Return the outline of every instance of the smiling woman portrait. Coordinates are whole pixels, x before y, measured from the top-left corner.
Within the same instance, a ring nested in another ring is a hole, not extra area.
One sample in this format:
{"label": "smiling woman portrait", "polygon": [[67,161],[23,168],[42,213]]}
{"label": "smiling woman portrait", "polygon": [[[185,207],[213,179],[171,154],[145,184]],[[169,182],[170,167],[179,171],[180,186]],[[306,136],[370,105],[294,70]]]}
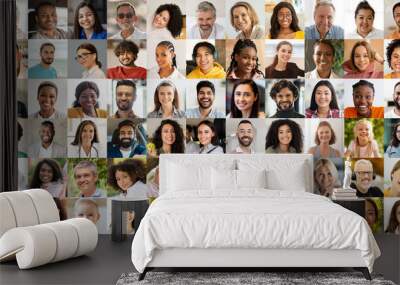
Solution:
{"label": "smiling woman portrait", "polygon": [[82,74],[82,78],[104,78],[106,77],[104,73],[101,69],[102,65],[98,58],[98,54],[97,50],[95,46],[89,43],[83,43],[76,49],[76,53],[75,60],[81,65],[84,70]]}

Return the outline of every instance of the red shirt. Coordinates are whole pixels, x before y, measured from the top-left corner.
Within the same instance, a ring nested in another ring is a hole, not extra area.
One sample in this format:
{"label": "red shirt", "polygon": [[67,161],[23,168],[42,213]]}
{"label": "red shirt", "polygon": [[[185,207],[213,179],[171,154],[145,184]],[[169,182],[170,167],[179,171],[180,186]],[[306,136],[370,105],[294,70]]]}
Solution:
{"label": "red shirt", "polygon": [[107,72],[107,78],[118,79],[146,79],[146,75],[147,71],[145,68],[139,67],[130,67],[116,66],[118,67],[113,67],[108,69]]}

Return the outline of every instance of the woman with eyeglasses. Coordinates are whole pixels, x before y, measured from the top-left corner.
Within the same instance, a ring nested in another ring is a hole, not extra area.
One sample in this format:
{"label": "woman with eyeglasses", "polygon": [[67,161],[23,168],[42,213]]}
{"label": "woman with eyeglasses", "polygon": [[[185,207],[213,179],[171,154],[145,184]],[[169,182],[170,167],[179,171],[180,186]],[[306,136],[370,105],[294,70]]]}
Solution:
{"label": "woman with eyeglasses", "polygon": [[89,43],[82,43],[76,50],[76,55],[75,60],[83,67],[84,71],[82,74],[82,78],[95,78],[99,79],[106,78],[105,74],[101,69],[101,63],[98,59],[98,55],[97,50],[95,46]]}
{"label": "woman with eyeglasses", "polygon": [[107,33],[102,26],[98,15],[95,9],[92,4],[82,1],[77,7],[75,12],[74,27],[74,39],[106,39]]}
{"label": "woman with eyeglasses", "polygon": [[392,131],[390,144],[388,146],[385,153],[388,157],[393,158],[400,158],[400,123],[396,123],[394,126]]}

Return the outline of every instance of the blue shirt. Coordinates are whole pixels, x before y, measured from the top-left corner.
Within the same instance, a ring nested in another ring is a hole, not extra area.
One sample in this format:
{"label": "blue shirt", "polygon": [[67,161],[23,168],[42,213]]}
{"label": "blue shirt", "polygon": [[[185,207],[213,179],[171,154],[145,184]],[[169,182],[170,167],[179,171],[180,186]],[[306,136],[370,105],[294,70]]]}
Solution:
{"label": "blue shirt", "polygon": [[[201,118],[201,114],[199,108],[199,107],[195,108],[186,110],[186,117],[189,118]],[[225,114],[215,109],[211,109],[211,110],[207,117],[210,118],[225,118]]]}
{"label": "blue shirt", "polygon": [[28,78],[37,79],[44,79],[42,78],[50,79],[57,78],[57,73],[55,68],[51,67],[47,68],[42,68],[44,67],[40,64],[38,64],[28,69]]}
{"label": "blue shirt", "polygon": [[[344,39],[344,31],[341,27],[333,25],[330,29],[326,35],[324,39]],[[305,28],[305,39],[316,40],[321,39],[320,36],[320,35],[315,25],[311,25],[311,26]]]}
{"label": "blue shirt", "polygon": [[[106,39],[107,37],[107,32],[104,30],[100,31],[102,32],[96,33],[98,32],[93,32],[93,33],[90,39],[92,40],[95,39]],[[87,39],[83,29],[80,30],[79,39]]]}

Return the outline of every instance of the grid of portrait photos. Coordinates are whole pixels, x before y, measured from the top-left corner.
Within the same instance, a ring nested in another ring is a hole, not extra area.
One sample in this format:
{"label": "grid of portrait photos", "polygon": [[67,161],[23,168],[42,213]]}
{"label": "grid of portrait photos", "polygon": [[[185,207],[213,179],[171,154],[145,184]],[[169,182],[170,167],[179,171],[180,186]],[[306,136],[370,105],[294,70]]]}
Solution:
{"label": "grid of portrait photos", "polygon": [[[153,200],[157,198],[159,186],[159,155],[171,153],[207,154],[226,153],[309,153],[314,155],[314,193],[333,198],[335,189],[343,186],[345,161],[349,161],[352,170],[351,187],[357,190],[351,197],[365,198],[365,217],[374,232],[400,233],[400,4],[398,0],[286,0],[224,0],[191,1],[187,0],[86,0],[17,0],[17,84],[19,151],[19,189],[42,188],[48,190],[56,200],[63,218],[86,216],[98,225],[99,233],[110,233],[110,203],[106,198],[125,197]],[[135,216],[130,212],[125,219],[131,223]],[[338,190],[337,197],[351,199]]]}

